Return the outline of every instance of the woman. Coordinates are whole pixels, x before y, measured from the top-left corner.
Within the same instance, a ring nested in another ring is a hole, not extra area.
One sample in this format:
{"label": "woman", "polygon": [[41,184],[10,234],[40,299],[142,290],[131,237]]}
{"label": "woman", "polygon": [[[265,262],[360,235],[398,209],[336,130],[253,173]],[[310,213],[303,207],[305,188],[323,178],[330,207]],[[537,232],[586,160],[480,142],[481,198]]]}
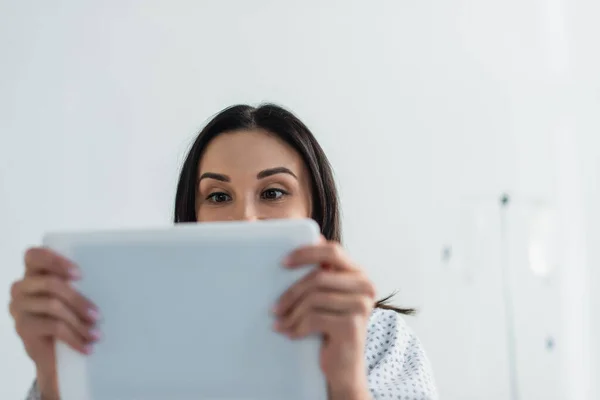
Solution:
{"label": "woman", "polygon": [[[395,399],[437,399],[428,361],[418,341],[400,316],[408,311],[386,305],[384,301],[375,302],[373,285],[358,266],[348,257],[340,245],[341,233],[337,193],[331,168],[323,151],[307,127],[291,113],[272,104],[257,108],[241,105],[226,109],[213,118],[197,137],[183,165],[177,189],[174,222],[190,222],[311,217],[319,223],[323,237],[321,243],[294,251],[284,262],[290,268],[312,263],[323,266],[296,283],[280,299],[273,309],[278,318],[274,329],[291,338],[300,338],[312,333],[324,335],[320,362],[332,400]],[[28,399],[58,399],[55,367],[54,340],[62,340],[86,355],[93,351],[93,344],[102,335],[93,327],[100,313],[91,302],[76,292],[68,282],[80,276],[76,265],[47,249],[33,248],[25,253],[25,277],[12,285],[10,309],[27,352],[36,365],[37,377]]]}

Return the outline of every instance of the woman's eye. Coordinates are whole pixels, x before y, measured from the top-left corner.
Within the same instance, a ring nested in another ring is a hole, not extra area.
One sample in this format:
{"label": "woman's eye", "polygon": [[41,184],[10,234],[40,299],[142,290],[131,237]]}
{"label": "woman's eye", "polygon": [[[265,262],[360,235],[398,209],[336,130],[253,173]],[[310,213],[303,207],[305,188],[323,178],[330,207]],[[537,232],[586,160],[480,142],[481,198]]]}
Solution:
{"label": "woman's eye", "polygon": [[288,193],[280,189],[266,189],[261,195],[262,198],[268,200],[277,200],[288,194]]}
{"label": "woman's eye", "polygon": [[221,203],[229,201],[231,199],[230,196],[225,193],[221,192],[217,192],[219,193],[213,193],[208,196],[207,199],[208,200],[214,203]]}

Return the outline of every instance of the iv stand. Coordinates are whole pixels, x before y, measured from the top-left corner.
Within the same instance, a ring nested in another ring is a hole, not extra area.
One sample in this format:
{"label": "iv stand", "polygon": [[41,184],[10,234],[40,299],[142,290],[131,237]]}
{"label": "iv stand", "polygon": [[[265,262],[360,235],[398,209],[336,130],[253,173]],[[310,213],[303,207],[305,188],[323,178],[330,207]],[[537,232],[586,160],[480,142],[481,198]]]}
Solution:
{"label": "iv stand", "polygon": [[509,252],[508,209],[510,202],[510,198],[508,194],[503,194],[500,199],[500,218],[501,240],[501,261],[502,275],[503,299],[505,311],[506,333],[508,356],[508,360],[511,400],[519,400],[516,348],[516,337],[514,315],[514,307],[511,287],[509,270],[510,266]]}

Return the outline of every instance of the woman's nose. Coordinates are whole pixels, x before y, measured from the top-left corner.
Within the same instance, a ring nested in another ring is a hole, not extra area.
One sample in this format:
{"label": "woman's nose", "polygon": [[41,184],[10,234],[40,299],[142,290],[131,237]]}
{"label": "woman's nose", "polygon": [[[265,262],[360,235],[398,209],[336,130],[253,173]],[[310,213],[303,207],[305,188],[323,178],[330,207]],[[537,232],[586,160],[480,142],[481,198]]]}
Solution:
{"label": "woman's nose", "polygon": [[241,201],[236,208],[236,214],[234,219],[241,221],[255,221],[259,219],[257,212],[257,208],[253,201],[249,200]]}

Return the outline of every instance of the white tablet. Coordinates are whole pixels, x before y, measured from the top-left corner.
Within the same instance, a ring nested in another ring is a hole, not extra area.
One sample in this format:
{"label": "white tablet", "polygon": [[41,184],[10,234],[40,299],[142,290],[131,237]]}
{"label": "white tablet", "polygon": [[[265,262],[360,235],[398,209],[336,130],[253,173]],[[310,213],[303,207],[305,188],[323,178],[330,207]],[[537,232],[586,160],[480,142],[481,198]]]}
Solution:
{"label": "white tablet", "polygon": [[156,230],[80,233],[52,233],[45,236],[44,244],[77,263],[84,277],[77,284],[78,289],[99,307],[102,317],[99,326],[103,335],[91,356],[84,356],[62,343],[56,344],[59,390],[64,400],[326,400],[326,385],[319,366],[320,338],[314,337],[293,341],[273,331],[274,318],[270,310],[280,295],[312,268],[290,271],[281,266],[282,259],[296,247],[318,242],[319,228],[313,220],[277,220],[251,223],[238,222],[187,224]]}

